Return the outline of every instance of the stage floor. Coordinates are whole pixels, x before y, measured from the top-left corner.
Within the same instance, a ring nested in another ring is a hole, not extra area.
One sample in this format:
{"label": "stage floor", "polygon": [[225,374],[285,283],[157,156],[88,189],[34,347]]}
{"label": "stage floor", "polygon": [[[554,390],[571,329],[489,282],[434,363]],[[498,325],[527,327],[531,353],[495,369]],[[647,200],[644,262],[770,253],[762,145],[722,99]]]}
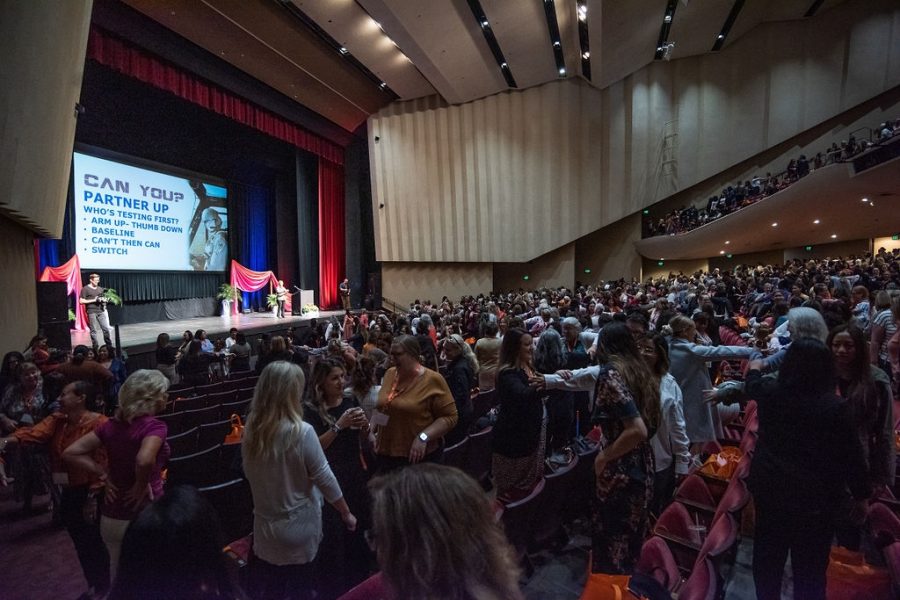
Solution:
{"label": "stage floor", "polygon": [[[179,343],[185,330],[195,331],[203,328],[210,338],[225,337],[233,326],[249,337],[261,333],[284,330],[290,327],[305,326],[311,319],[315,318],[321,321],[336,315],[340,317],[344,311],[335,311],[322,311],[314,316],[290,315],[279,319],[272,313],[257,312],[232,316],[199,317],[190,319],[161,321],[119,325],[119,335],[122,348],[131,354],[137,352],[146,352],[154,349],[158,334],[165,332],[170,335],[172,343]],[[90,331],[73,331],[71,335],[73,347],[80,344],[91,346]]]}

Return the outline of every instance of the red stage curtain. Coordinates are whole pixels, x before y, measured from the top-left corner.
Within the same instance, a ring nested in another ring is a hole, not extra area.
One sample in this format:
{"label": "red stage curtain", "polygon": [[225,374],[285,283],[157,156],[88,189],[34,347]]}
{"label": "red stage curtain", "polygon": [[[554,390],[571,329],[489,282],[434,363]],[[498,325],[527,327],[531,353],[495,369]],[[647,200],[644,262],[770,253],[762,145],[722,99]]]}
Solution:
{"label": "red stage curtain", "polygon": [[87,331],[89,328],[87,324],[88,322],[84,305],[77,301],[78,296],[82,287],[80,268],[80,263],[76,253],[69,261],[62,265],[57,267],[46,267],[39,277],[39,281],[46,282],[56,282],[65,281],[67,284],[67,291],[68,295],[76,294],[76,309],[75,330],[82,331]]}
{"label": "red stage curtain", "polygon": [[342,147],[308,131],[258,106],[124,41],[92,25],[88,42],[87,57],[105,66],[158,88],[168,91],[181,98],[215,112],[337,164],[342,165],[344,160],[344,151]]}
{"label": "red stage curtain", "polygon": [[344,276],[345,260],[345,241],[344,170],[342,166],[319,158],[318,168],[319,258],[320,268],[319,273],[320,299],[319,303],[323,308],[337,306],[339,301],[338,287]]}
{"label": "red stage curtain", "polygon": [[[249,292],[255,291],[261,289],[267,284],[273,287],[277,285],[277,279],[272,271],[259,272],[251,270],[241,265],[237,261],[231,260],[231,285],[242,291]],[[237,302],[232,302],[232,314],[237,316],[238,312]]]}

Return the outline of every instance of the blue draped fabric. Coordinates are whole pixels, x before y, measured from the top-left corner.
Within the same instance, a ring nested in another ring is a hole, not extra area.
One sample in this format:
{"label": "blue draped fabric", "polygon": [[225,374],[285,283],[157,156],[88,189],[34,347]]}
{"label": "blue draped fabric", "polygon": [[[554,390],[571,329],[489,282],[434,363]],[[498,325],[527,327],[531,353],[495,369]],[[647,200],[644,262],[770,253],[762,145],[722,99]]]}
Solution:
{"label": "blue draped fabric", "polygon": [[[274,269],[274,253],[269,252],[274,238],[274,224],[272,220],[273,192],[265,187],[237,185],[235,191],[235,214],[241,219],[234,222],[245,224],[241,229],[240,238],[237,250],[237,260],[246,267],[255,271],[265,271]],[[243,307],[252,307],[256,309],[266,309],[267,288],[255,292],[243,294]]]}

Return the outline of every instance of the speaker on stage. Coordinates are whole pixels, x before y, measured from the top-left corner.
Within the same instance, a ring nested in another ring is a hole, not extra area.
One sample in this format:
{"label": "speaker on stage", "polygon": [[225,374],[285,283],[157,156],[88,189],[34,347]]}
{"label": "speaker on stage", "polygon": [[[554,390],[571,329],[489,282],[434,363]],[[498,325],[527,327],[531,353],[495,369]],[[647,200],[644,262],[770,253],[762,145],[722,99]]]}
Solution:
{"label": "speaker on stage", "polygon": [[71,350],[71,332],[68,320],[61,322],[44,322],[39,324],[39,332],[48,338],[48,347],[63,350]]}
{"label": "speaker on stage", "polygon": [[68,307],[67,282],[37,282],[37,302],[38,324],[63,322],[68,326]]}

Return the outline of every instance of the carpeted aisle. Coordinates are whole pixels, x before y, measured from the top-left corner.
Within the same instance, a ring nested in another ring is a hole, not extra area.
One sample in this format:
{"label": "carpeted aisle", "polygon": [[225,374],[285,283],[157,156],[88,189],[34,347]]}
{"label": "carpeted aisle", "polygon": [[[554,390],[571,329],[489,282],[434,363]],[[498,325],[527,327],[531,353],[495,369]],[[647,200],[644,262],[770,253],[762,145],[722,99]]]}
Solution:
{"label": "carpeted aisle", "polygon": [[[63,528],[52,525],[49,511],[25,518],[21,513],[21,504],[13,502],[11,488],[0,486],[0,600],[74,600],[87,590],[87,584],[83,577],[71,540]],[[34,501],[34,507],[46,507],[49,503],[49,496],[39,496]]]}

